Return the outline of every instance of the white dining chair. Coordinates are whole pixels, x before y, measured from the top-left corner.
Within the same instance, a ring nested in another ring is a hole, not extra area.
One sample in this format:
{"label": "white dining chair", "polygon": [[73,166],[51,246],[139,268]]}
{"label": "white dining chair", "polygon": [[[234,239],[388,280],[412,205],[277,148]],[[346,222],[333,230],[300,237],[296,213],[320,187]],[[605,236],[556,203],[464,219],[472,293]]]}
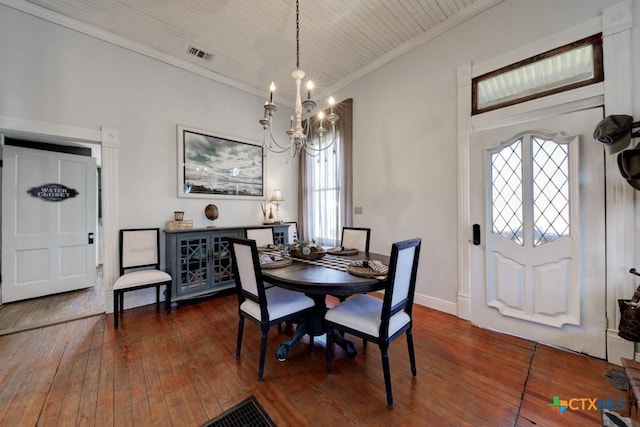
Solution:
{"label": "white dining chair", "polygon": [[273,227],[260,227],[256,228],[245,228],[246,238],[251,240],[255,240],[258,247],[265,247],[270,245],[274,245],[274,231]]}
{"label": "white dining chair", "polygon": [[411,370],[414,377],[416,376],[416,367],[412,333],[412,310],[421,244],[421,239],[414,239],[394,243],[392,247],[386,286],[383,299],[367,294],[356,295],[328,310],[325,316],[325,323],[327,334],[327,345],[326,358],[327,372],[332,372],[332,357],[333,333],[347,333],[377,344],[380,348],[388,408],[393,409],[393,402],[388,352],[389,344],[400,336],[406,333]]}
{"label": "white dining chair", "polygon": [[341,246],[347,248],[356,249],[363,252],[368,253],[369,251],[369,247],[371,230],[370,228],[348,227],[343,227],[342,230],[341,242]]}
{"label": "white dining chair", "polygon": [[165,301],[167,314],[171,312],[171,293],[172,277],[160,269],[159,232],[159,228],[145,228],[141,229],[121,229],[119,235],[119,247],[120,275],[113,285],[114,313],[114,328],[119,329],[119,318],[124,310],[124,293],[151,287],[156,287],[156,303],[160,304],[160,286],[166,286]]}
{"label": "white dining chair", "polygon": [[309,312],[314,309],[314,300],[301,293],[274,286],[269,288],[265,288],[261,272],[256,242],[248,239],[229,238],[234,274],[239,305],[239,317],[237,341],[236,358],[240,359],[244,325],[244,319],[247,318],[259,325],[262,332],[259,361],[258,374],[259,381],[263,381],[263,376],[268,332],[271,327],[285,321],[294,321],[302,318]]}

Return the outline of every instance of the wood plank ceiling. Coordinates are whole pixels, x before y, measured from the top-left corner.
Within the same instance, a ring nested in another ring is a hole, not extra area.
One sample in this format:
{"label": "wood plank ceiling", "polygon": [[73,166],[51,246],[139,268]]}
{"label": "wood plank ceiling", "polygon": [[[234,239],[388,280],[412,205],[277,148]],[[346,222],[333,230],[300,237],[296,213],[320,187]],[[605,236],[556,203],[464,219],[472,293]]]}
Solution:
{"label": "wood plank ceiling", "polygon": [[[290,72],[295,68],[296,43],[295,0],[27,0],[31,4],[98,29],[103,33],[131,41],[154,52],[184,61],[209,72],[208,77],[222,76],[220,80],[238,82],[236,86],[257,94],[267,94],[269,83],[274,79],[278,86],[277,96],[293,101],[295,91]],[[320,88],[337,90],[401,54],[503,0],[300,0],[300,65]],[[213,55],[208,61],[188,53],[190,46]]]}

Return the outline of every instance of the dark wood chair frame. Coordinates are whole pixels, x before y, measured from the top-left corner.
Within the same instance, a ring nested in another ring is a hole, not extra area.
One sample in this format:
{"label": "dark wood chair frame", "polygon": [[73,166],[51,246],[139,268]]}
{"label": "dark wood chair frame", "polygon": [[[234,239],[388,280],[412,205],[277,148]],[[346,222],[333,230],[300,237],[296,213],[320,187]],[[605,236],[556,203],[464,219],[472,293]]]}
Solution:
{"label": "dark wood chair frame", "polygon": [[[393,244],[389,265],[388,282],[385,290],[382,308],[381,323],[378,336],[374,336],[325,320],[325,326],[327,331],[326,372],[332,372],[332,351],[333,337],[331,331],[336,331],[353,335],[376,344],[380,347],[388,408],[393,409],[393,402],[388,350],[390,343],[400,336],[406,333],[411,370],[413,377],[417,375],[412,334],[412,319],[394,334],[389,337],[389,321],[392,316],[402,310],[411,318],[421,243],[421,239],[417,238]],[[415,250],[410,279],[410,284],[406,298],[392,306],[392,302],[398,255],[399,251],[415,246]]]}

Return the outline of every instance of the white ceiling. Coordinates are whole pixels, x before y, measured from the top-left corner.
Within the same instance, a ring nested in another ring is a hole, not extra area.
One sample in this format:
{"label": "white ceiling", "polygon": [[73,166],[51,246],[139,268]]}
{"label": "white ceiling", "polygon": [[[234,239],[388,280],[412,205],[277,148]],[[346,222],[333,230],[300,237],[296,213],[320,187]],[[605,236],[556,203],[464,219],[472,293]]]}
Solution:
{"label": "white ceiling", "polygon": [[[188,69],[252,93],[267,95],[270,82],[274,79],[278,88],[274,102],[282,99],[293,100],[295,92],[291,72],[296,66],[296,33],[295,0],[6,0],[0,2],[15,7],[17,3],[29,6],[20,8],[26,11],[80,30]],[[411,49],[503,0],[300,0],[300,66],[314,81],[317,87],[335,91]],[[190,46],[214,55],[210,61],[188,54]]]}

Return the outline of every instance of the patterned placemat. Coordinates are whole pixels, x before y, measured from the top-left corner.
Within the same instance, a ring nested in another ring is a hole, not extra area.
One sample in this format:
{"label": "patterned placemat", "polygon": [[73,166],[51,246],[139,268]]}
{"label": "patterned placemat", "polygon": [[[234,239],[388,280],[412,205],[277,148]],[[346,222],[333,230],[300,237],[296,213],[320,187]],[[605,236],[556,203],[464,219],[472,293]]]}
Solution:
{"label": "patterned placemat", "polygon": [[288,257],[287,258],[283,258],[281,259],[275,260],[270,263],[261,264],[261,268],[264,269],[271,269],[284,267],[289,265],[292,264],[292,259]]}

